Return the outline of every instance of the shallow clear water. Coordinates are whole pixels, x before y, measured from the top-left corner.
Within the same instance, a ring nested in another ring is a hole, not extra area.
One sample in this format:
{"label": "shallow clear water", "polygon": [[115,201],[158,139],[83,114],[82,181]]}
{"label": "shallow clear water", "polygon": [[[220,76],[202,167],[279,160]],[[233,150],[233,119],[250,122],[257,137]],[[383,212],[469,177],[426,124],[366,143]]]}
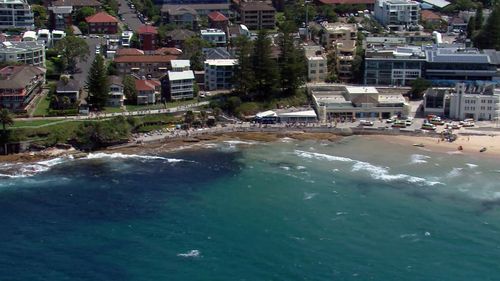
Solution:
{"label": "shallow clear water", "polygon": [[499,160],[474,158],[447,153],[439,154],[412,147],[399,146],[356,137],[345,139],[339,143],[283,140],[277,143],[255,143],[239,146],[234,142],[221,143],[202,150],[184,151],[150,157],[94,154],[92,159],[56,161],[26,168],[22,177],[0,179],[0,274],[2,280],[498,280],[500,275],[500,173]]}

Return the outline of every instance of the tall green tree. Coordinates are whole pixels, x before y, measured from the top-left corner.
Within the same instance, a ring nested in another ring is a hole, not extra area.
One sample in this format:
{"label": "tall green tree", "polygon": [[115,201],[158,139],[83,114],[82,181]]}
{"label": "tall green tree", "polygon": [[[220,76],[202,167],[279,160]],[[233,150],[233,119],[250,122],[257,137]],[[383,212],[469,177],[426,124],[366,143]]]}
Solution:
{"label": "tall green tree", "polygon": [[102,56],[97,54],[88,73],[86,84],[86,88],[88,92],[88,96],[87,101],[92,107],[98,110],[102,110],[105,106],[108,98],[109,86],[109,81],[108,79],[106,65]]}
{"label": "tall green tree", "polygon": [[61,56],[64,69],[73,72],[76,70],[77,61],[86,61],[90,53],[89,47],[87,43],[84,39],[74,36],[68,36],[56,42],[55,49]]}
{"label": "tall green tree", "polygon": [[494,5],[492,12],[488,18],[486,22],[479,32],[477,36],[474,37],[476,47],[483,49],[493,49],[500,50],[500,2]]}
{"label": "tall green tree", "polygon": [[475,18],[473,15],[469,20],[467,27],[467,37],[469,38],[473,38],[474,34],[476,31],[476,23]]}
{"label": "tall green tree", "polygon": [[238,63],[235,69],[234,74],[235,85],[237,85],[237,89],[239,93],[244,96],[248,96],[250,92],[254,87],[254,75],[252,59],[253,46],[251,41],[245,36],[238,36],[234,41],[234,45],[237,51]]}
{"label": "tall green tree", "polygon": [[412,81],[411,86],[410,95],[411,99],[417,100],[422,98],[425,91],[432,85],[431,82],[425,79],[421,78],[417,78],[416,80]]}
{"label": "tall green tree", "polygon": [[135,85],[135,79],[134,77],[130,75],[126,75],[123,80],[124,90],[124,96],[125,94],[127,104],[136,104],[137,102],[137,91]]}
{"label": "tall green tree", "polygon": [[47,26],[47,18],[48,20],[47,13],[47,9],[42,5],[32,5],[32,10],[34,15],[35,27],[38,28],[46,28]]}
{"label": "tall green tree", "polygon": [[282,26],[279,41],[280,52],[279,61],[279,66],[281,82],[281,87],[285,95],[293,95],[298,88],[305,82],[307,75],[305,53],[301,47],[295,45],[292,34],[293,30],[293,24],[285,22]]}
{"label": "tall green tree", "polygon": [[[478,4],[478,7],[477,7],[474,19],[475,21],[475,28],[477,29],[481,29],[482,26],[484,21],[483,12],[483,8],[481,4]],[[473,19],[469,19],[469,21],[471,20]]]}
{"label": "tall green tree", "polygon": [[76,22],[82,23],[80,22],[85,22],[85,18],[93,15],[96,14],[96,10],[94,8],[90,7],[82,7],[76,11],[75,16]]}
{"label": "tall green tree", "polygon": [[252,58],[254,73],[255,75],[256,91],[260,99],[266,96],[273,95],[277,90],[279,83],[279,72],[277,62],[272,57],[272,43],[266,30],[260,30],[254,44],[254,50]]}
{"label": "tall green tree", "polygon": [[2,123],[3,134],[4,133],[5,135],[7,126],[13,125],[14,123],[14,121],[11,114],[9,110],[5,108],[4,108],[0,110],[0,123]]}
{"label": "tall green tree", "polygon": [[204,61],[203,48],[207,48],[212,46],[211,43],[197,36],[192,37],[187,39],[184,44],[184,52],[183,56],[190,60],[192,70],[203,70],[204,66]]}

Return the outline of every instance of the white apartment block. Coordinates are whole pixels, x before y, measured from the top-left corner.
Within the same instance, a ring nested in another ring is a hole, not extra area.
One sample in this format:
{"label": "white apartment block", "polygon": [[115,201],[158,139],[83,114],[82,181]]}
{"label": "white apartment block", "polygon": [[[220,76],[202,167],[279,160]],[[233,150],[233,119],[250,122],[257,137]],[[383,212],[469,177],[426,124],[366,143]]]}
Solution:
{"label": "white apartment block", "polygon": [[450,94],[449,112],[450,118],[463,120],[464,119],[471,118],[475,120],[494,120],[498,118],[500,113],[500,89],[495,89],[493,85],[478,88],[472,87],[468,87],[463,83],[458,83],[455,88],[455,92]]}
{"label": "white apartment block", "polygon": [[207,29],[205,30],[201,30],[201,35],[202,39],[212,43],[219,47],[225,46],[227,42],[226,33],[223,31],[219,29]]}
{"label": "white apartment block", "polygon": [[326,78],[328,73],[327,64],[327,59],[325,56],[321,55],[316,55],[318,56],[313,56],[307,57],[308,63],[308,80],[312,82],[324,82]]}
{"label": "white apartment block", "polygon": [[7,63],[11,62],[15,62],[30,65],[36,66],[45,67],[45,46],[43,42],[31,41],[26,41],[24,42],[4,42],[0,43],[0,62]]}
{"label": "white apartment block", "polygon": [[17,28],[22,28],[30,30],[34,29],[34,15],[32,12],[31,7],[26,0],[0,0],[0,29]]}
{"label": "white apartment block", "polygon": [[392,30],[399,31],[408,29],[411,27],[417,27],[419,22],[420,14],[420,3],[410,0],[376,0],[374,11],[375,18],[384,26]]}
{"label": "white apartment block", "polygon": [[195,79],[193,70],[184,70],[182,71],[168,71],[168,96],[169,100],[192,99],[194,96],[194,85]]}
{"label": "white apartment block", "polygon": [[238,59],[217,59],[213,60],[206,60],[204,65],[205,75],[205,90],[210,90],[229,89],[233,88],[233,82],[234,68],[238,63]]}
{"label": "white apartment block", "polygon": [[171,64],[172,71],[183,71],[190,70],[190,60],[173,60],[170,62]]}

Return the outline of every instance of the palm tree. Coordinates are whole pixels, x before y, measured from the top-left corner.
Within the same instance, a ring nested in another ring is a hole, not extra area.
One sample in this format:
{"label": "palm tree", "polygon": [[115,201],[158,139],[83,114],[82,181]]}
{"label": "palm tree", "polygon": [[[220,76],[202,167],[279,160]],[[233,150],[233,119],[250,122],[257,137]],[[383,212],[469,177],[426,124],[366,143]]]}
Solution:
{"label": "palm tree", "polygon": [[194,115],[193,111],[187,111],[185,114],[184,121],[185,125],[186,123],[188,127],[190,127],[194,121],[195,116]]}
{"label": "palm tree", "polygon": [[0,122],[2,123],[3,129],[3,133],[5,134],[7,126],[15,124],[14,123],[14,121],[11,115],[9,110],[4,108],[5,109],[0,110]]}
{"label": "palm tree", "polygon": [[208,116],[207,112],[205,111],[200,111],[200,117],[203,128],[204,127],[206,123]]}

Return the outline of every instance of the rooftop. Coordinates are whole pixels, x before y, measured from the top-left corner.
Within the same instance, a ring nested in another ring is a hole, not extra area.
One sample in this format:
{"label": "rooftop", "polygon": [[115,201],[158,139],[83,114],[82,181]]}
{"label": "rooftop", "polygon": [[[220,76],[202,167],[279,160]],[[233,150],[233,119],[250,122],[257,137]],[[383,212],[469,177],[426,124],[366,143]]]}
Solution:
{"label": "rooftop", "polygon": [[123,86],[123,81],[122,77],[113,75],[111,76],[109,76],[109,80],[110,84],[118,85]]}
{"label": "rooftop", "polygon": [[350,86],[346,86],[345,88],[348,94],[378,94],[378,90],[374,87],[366,87]]}
{"label": "rooftop", "polygon": [[157,86],[161,85],[161,83],[159,81],[155,80],[135,80],[135,84],[136,90],[141,91],[154,91]]}
{"label": "rooftop", "polygon": [[186,70],[184,71],[168,71],[168,77],[170,81],[185,80],[190,79],[194,79],[194,74],[192,70]]}
{"label": "rooftop", "polygon": [[210,65],[219,66],[233,66],[238,64],[238,60],[236,59],[216,59],[214,60],[205,60],[205,63]]}
{"label": "rooftop", "polygon": [[439,48],[436,47],[432,48],[427,48],[426,53],[427,57],[427,61],[433,63],[490,63],[490,59],[488,55],[484,53],[481,53],[478,49],[472,48],[465,48],[453,47]]}
{"label": "rooftop", "polygon": [[52,1],[52,6],[74,6],[83,7],[87,6],[92,7],[97,7],[101,6],[101,3],[99,1],[95,0],[57,0],[53,2]]}
{"label": "rooftop", "polygon": [[173,12],[174,13],[177,11],[186,11],[207,10],[229,10],[230,8],[230,4],[222,3],[216,3],[212,4],[181,4],[183,5],[175,4],[166,4],[162,5],[161,10],[162,13],[169,13]]}
{"label": "rooftop", "polygon": [[170,37],[172,40],[179,41],[185,40],[192,37],[196,35],[196,33],[190,30],[186,29],[175,29],[167,33],[167,37]]}
{"label": "rooftop", "polygon": [[214,11],[208,14],[208,18],[213,22],[218,22],[227,21],[228,19],[226,16],[218,11]]}
{"label": "rooftop", "polygon": [[4,42],[0,43],[0,51],[5,52],[15,52],[19,51],[30,50],[38,48],[44,48],[44,43],[39,41],[23,41],[19,42]]}
{"label": "rooftop", "polygon": [[327,30],[329,32],[341,32],[348,31],[355,32],[357,31],[357,27],[356,24],[350,24],[337,22],[333,23],[326,22],[321,24],[323,28]]}
{"label": "rooftop", "polygon": [[167,63],[177,58],[176,56],[168,55],[123,55],[125,56],[120,56],[115,58],[114,61],[117,63]]}
{"label": "rooftop", "polygon": [[158,31],[156,27],[151,25],[142,25],[138,28],[137,33],[140,34],[158,34]]}
{"label": "rooftop", "polygon": [[17,66],[8,66],[0,69],[0,89],[16,89],[25,88],[28,82],[32,80],[36,76],[44,74],[46,71],[44,68],[32,66],[24,65]]}
{"label": "rooftop", "polygon": [[225,36],[225,32],[223,30],[219,29],[202,29],[200,32],[203,37],[203,35],[216,34],[222,34],[220,35],[224,34]]}
{"label": "rooftop", "polygon": [[171,63],[172,68],[183,68],[190,67],[190,60],[173,60],[169,63]]}
{"label": "rooftop", "polygon": [[427,3],[431,5],[439,8],[443,8],[449,5],[451,3],[445,0],[424,0],[421,2]]}
{"label": "rooftop", "polygon": [[86,22],[91,23],[118,23],[118,20],[114,17],[105,12],[100,12],[92,16],[86,17]]}
{"label": "rooftop", "polygon": [[115,55],[118,57],[119,56],[142,55],[144,55],[144,51],[134,48],[122,48],[117,50]]}
{"label": "rooftop", "polygon": [[205,59],[230,59],[233,57],[232,55],[226,48],[222,47],[216,47],[212,48],[203,48],[202,50],[205,57]]}
{"label": "rooftop", "polygon": [[431,20],[440,20],[441,18],[442,17],[438,14],[432,11],[428,10],[422,10],[421,12],[421,16],[422,20],[426,21]]}
{"label": "rooftop", "polygon": [[81,86],[78,80],[72,79],[70,79],[66,81],[62,80],[60,80],[57,82],[56,89],[57,92],[78,92],[81,88]]}
{"label": "rooftop", "polygon": [[181,49],[168,47],[163,47],[156,50],[155,49],[155,54],[160,55],[173,55],[178,56],[182,54],[183,53]]}

